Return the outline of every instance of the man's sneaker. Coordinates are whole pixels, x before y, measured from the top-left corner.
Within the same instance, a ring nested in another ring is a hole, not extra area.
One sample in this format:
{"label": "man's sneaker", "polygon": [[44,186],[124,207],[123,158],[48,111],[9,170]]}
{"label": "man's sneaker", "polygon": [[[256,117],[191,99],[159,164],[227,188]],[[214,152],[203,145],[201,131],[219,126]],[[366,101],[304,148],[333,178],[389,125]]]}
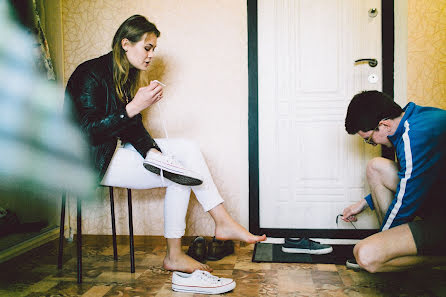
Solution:
{"label": "man's sneaker", "polygon": [[174,291],[203,294],[220,294],[225,293],[232,290],[236,287],[236,283],[233,279],[225,278],[220,278],[209,273],[209,272],[200,270],[196,270],[190,274],[177,271],[173,272],[172,279],[172,290]]}
{"label": "man's sneaker", "polygon": [[346,267],[350,269],[357,270],[363,270],[363,268],[357,263],[356,259],[352,258],[354,259],[348,259],[346,262]]}
{"label": "man's sneaker", "polygon": [[333,249],[330,245],[320,244],[319,242],[313,241],[307,238],[294,239],[290,238],[285,238],[285,242],[282,247],[282,251],[286,253],[297,253],[310,254],[314,254],[318,255],[331,253]]}
{"label": "man's sneaker", "polygon": [[171,156],[150,151],[147,154],[143,164],[146,169],[158,175],[162,174],[162,176],[176,183],[183,185],[192,186],[196,186],[202,184],[202,178],[196,173],[183,167],[180,163]]}

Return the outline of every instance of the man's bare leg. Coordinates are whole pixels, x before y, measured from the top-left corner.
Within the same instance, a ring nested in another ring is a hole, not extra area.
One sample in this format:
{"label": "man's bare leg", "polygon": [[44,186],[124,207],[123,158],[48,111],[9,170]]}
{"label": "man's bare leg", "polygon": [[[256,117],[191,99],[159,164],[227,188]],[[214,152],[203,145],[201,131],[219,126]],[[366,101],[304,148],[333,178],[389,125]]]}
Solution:
{"label": "man's bare leg", "polygon": [[373,201],[379,223],[382,224],[383,220],[392,200],[394,197],[398,183],[399,183],[398,170],[396,163],[385,158],[378,157],[369,161],[367,168],[367,180],[370,187]]}
{"label": "man's bare leg", "polygon": [[181,238],[167,238],[167,252],[163,262],[164,269],[174,271],[180,271],[190,273],[196,270],[202,270],[211,272],[213,270],[207,265],[199,262],[187,255],[182,251],[181,244]]}
{"label": "man's bare leg", "polygon": [[266,240],[266,235],[258,236],[251,233],[233,219],[224,207],[223,204],[220,204],[215,207],[209,211],[215,222],[215,238],[222,240],[238,240],[249,243],[254,243]]}
{"label": "man's bare leg", "polygon": [[354,255],[359,265],[366,270],[370,272],[385,272],[406,270],[414,266],[429,265],[440,265],[446,263],[446,257],[422,256],[417,256],[417,249],[411,232],[407,223],[375,234],[366,238],[358,243],[354,248]]}

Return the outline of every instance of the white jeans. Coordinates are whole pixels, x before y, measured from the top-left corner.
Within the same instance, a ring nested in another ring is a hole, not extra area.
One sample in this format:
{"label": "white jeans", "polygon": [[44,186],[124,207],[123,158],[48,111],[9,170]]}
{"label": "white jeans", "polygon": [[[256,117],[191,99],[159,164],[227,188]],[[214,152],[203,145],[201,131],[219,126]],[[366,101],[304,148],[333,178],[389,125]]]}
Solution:
{"label": "white jeans", "polygon": [[191,190],[193,190],[198,201],[206,212],[212,209],[223,202],[223,200],[214,183],[206,163],[198,146],[194,142],[183,139],[154,139],[165,155],[169,154],[173,156],[187,168],[200,174],[203,178],[203,184],[191,187],[177,184],[165,179],[163,184],[160,176],[145,169],[143,165],[144,158],[136,150],[131,144],[126,144],[116,150],[101,183],[101,185],[134,189],[147,189],[167,186],[164,204],[164,234],[165,238],[180,238],[184,235],[186,226],[186,216]]}

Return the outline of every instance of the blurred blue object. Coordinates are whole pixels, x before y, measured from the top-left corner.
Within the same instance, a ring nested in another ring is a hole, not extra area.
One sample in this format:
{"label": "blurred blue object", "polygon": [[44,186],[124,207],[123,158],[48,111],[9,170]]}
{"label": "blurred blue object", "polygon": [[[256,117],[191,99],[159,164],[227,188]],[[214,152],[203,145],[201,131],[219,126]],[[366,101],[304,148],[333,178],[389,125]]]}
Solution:
{"label": "blurred blue object", "polygon": [[33,39],[14,19],[11,15],[7,1],[0,1],[0,31],[4,42],[0,43],[0,189],[8,191],[30,191],[35,194],[44,193],[48,191],[68,191],[80,197],[93,197],[95,188],[97,184],[96,174],[90,164],[86,140],[75,123],[71,122],[67,114],[62,111],[64,92],[62,88],[35,71]]}

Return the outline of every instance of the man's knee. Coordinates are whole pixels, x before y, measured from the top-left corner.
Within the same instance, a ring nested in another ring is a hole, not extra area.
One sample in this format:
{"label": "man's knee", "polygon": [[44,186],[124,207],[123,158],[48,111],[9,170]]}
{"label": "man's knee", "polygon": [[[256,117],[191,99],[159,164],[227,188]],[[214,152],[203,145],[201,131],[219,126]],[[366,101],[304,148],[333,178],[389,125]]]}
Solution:
{"label": "man's knee", "polygon": [[369,180],[378,178],[380,175],[382,171],[382,167],[385,166],[385,159],[381,157],[376,157],[368,161],[366,171],[367,179]]}
{"label": "man's knee", "polygon": [[377,272],[382,262],[379,258],[378,249],[372,244],[366,241],[361,241],[355,245],[353,252],[356,260],[359,265],[364,269],[371,273]]}

